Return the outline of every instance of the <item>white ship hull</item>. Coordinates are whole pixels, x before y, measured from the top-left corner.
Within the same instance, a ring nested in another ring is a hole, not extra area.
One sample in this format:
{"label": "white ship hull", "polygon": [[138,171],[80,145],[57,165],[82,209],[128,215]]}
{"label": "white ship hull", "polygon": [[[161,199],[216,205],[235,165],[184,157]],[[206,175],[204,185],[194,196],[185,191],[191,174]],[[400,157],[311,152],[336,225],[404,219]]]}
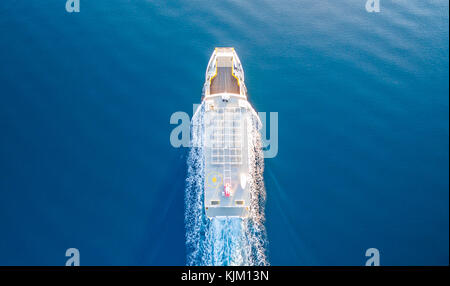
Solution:
{"label": "white ship hull", "polygon": [[252,121],[254,117],[258,118],[254,110],[247,100],[247,93],[244,81],[244,73],[239,59],[233,48],[216,48],[209,62],[206,74],[206,79],[203,92],[204,114],[204,135],[203,146],[205,161],[204,172],[204,206],[207,217],[248,217],[251,197],[250,185],[251,178],[249,164],[252,143],[251,139]]}

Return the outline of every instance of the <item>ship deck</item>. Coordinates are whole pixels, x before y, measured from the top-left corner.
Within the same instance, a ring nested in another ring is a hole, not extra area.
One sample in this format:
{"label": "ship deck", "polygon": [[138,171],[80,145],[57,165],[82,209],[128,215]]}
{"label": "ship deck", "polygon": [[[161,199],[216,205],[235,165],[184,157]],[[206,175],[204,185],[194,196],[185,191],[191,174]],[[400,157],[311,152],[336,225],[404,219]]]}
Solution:
{"label": "ship deck", "polygon": [[231,67],[217,67],[217,73],[215,77],[211,81],[210,90],[210,94],[227,93],[240,94],[240,88],[237,79],[233,76]]}
{"label": "ship deck", "polygon": [[[246,180],[249,175],[249,134],[248,123],[251,118],[251,113],[244,101],[235,95],[230,97],[228,101],[224,101],[219,97],[213,97],[205,101],[204,128],[204,145],[205,147],[203,151],[205,163],[204,168],[205,179],[204,184],[205,188],[204,199],[205,210],[208,217],[224,216],[247,217],[251,199],[249,185]],[[227,185],[232,193],[228,196],[224,194]]]}

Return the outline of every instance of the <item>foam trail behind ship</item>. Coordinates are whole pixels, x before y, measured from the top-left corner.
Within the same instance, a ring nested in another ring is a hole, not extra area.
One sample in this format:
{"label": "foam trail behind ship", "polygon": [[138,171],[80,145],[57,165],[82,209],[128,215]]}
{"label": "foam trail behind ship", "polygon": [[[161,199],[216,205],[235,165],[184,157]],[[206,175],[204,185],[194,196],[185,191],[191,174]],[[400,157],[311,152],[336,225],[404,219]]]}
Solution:
{"label": "foam trail behind ship", "polygon": [[266,252],[267,242],[266,232],[264,224],[265,219],[264,208],[266,197],[263,178],[264,165],[261,138],[258,128],[258,121],[255,117],[249,124],[251,132],[250,172],[248,183],[250,184],[252,197],[249,217],[244,219],[240,218],[214,218],[210,220],[205,216],[204,209],[203,189],[204,183],[204,156],[203,152],[204,118],[204,103],[194,115],[191,124],[191,147],[188,158],[188,172],[186,181],[185,200],[185,219],[186,233],[187,265],[269,265]]}

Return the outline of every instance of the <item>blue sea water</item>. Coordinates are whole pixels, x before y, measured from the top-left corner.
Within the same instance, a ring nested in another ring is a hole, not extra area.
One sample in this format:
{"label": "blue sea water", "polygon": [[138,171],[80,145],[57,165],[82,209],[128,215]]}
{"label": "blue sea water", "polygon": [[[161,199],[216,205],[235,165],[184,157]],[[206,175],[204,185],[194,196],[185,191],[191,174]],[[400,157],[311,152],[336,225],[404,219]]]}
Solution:
{"label": "blue sea water", "polygon": [[65,10],[65,0],[21,1],[5,0],[0,3],[0,265],[65,265],[65,249],[73,247],[80,249],[82,265],[184,265],[186,261],[184,217],[184,197],[187,149],[171,147],[169,136],[174,126],[169,123],[170,116],[177,111],[192,113],[192,104],[199,103],[207,61],[215,46],[234,46],[242,61],[251,102],[257,111],[278,112],[279,155],[265,161],[266,215],[269,260],[272,265],[364,265],[366,248],[380,249],[382,265],[449,265],[449,2],[445,0],[382,0],[380,13],[367,13],[364,0],[222,1],[81,0],[81,12],[69,14]]}

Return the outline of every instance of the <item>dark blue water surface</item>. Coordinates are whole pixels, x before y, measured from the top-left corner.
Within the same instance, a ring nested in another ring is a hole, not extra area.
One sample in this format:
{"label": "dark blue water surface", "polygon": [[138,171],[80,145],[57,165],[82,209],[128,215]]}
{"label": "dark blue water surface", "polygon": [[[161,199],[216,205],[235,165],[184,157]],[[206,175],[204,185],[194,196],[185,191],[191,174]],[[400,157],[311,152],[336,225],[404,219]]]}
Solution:
{"label": "dark blue water surface", "polygon": [[297,1],[207,1],[81,0],[81,13],[68,14],[65,10],[65,0],[31,1],[3,0],[0,6],[0,265],[65,265],[65,250],[73,246],[81,251],[81,265],[185,265],[184,193],[187,149],[172,147],[168,138],[172,129],[169,118],[176,111],[192,112],[192,103],[199,103],[207,62],[215,46],[234,46],[242,61],[251,102],[257,111],[279,112],[279,153],[274,159],[266,159],[265,179],[267,190],[266,221],[269,243],[269,262],[274,265],[364,265],[365,249],[379,248],[383,265],[447,265],[449,261],[449,6],[448,0],[381,0],[381,13],[366,13],[364,0],[334,1],[301,0]]}

